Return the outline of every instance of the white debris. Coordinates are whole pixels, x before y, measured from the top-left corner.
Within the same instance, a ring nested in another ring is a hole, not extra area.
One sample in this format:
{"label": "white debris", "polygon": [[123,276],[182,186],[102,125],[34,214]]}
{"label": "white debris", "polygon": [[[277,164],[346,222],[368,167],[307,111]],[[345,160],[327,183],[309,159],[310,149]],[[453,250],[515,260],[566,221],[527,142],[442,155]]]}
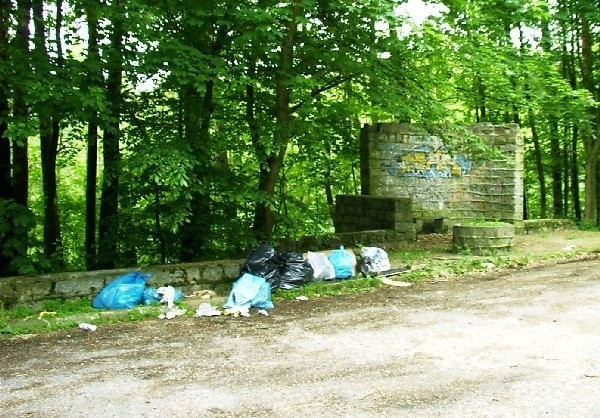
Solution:
{"label": "white debris", "polygon": [[201,303],[198,307],[195,312],[195,316],[198,317],[209,317],[222,315],[221,311],[217,309],[209,303],[205,302],[206,303]]}
{"label": "white debris", "polygon": [[172,319],[178,316],[184,315],[186,312],[186,310],[178,308],[174,308],[176,309],[169,309],[166,313],[158,315],[158,319]]}
{"label": "white debris", "polygon": [[173,308],[174,304],[175,294],[175,288],[171,286],[168,286],[164,287],[159,287],[156,291],[157,294],[161,296],[160,303],[164,303],[166,302],[169,309]]}
{"label": "white debris", "polygon": [[310,299],[306,296],[300,295],[302,296],[297,296],[295,299],[299,301],[306,301]]}
{"label": "white debris", "polygon": [[386,277],[378,277],[381,282],[385,284],[397,287],[407,287],[412,286],[412,284],[408,282],[392,280]]}
{"label": "white debris", "polygon": [[97,330],[97,326],[92,324],[86,323],[80,323],[79,326],[80,329],[87,331],[93,332]]}
{"label": "white debris", "polygon": [[230,315],[236,317],[241,316],[245,317],[249,317],[250,315],[249,310],[249,306],[234,306],[234,307],[226,309],[225,308],[224,315]]}

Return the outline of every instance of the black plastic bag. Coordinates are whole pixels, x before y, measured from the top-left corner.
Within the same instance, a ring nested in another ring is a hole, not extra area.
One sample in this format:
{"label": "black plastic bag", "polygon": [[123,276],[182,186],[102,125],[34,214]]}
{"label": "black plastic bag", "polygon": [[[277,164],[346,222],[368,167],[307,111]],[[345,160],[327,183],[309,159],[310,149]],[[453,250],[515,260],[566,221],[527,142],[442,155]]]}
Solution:
{"label": "black plastic bag", "polygon": [[309,262],[304,259],[301,254],[291,252],[280,255],[281,262],[280,279],[280,288],[286,290],[296,289],[312,281],[313,279],[313,269]]}
{"label": "black plastic bag", "polygon": [[280,284],[280,274],[281,262],[280,255],[275,250],[273,246],[268,244],[264,244],[259,247],[251,251],[248,256],[245,264],[242,268],[242,273],[246,273],[265,278],[272,290],[277,289]]}

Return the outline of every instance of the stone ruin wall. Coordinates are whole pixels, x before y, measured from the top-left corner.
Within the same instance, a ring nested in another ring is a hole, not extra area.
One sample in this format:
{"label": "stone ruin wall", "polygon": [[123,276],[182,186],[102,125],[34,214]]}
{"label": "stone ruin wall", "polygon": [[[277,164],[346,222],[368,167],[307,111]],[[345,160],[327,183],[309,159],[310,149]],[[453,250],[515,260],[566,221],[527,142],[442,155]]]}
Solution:
{"label": "stone ruin wall", "polygon": [[412,198],[412,209],[419,231],[428,223],[442,219],[446,228],[464,219],[481,219],[511,222],[519,229],[523,218],[523,139],[517,124],[506,125],[476,124],[469,128],[472,133],[483,139],[486,144],[501,152],[503,159],[479,158],[461,153],[453,153],[441,139],[414,125],[392,123],[388,124],[365,125],[361,133],[361,191],[363,195],[386,197]]}

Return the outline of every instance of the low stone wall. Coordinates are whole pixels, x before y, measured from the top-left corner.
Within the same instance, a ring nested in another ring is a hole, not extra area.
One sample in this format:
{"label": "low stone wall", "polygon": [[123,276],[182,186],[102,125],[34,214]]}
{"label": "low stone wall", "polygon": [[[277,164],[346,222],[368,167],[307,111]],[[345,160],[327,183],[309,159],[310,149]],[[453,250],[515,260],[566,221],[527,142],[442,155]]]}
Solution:
{"label": "low stone wall", "polygon": [[[244,260],[223,260],[206,262],[163,265],[113,270],[105,270],[85,272],[74,272],[42,275],[31,277],[12,277],[0,278],[0,306],[8,307],[18,304],[30,304],[49,299],[66,299],[80,297],[94,298],[111,280],[135,270],[151,274],[149,285],[155,287],[170,285],[185,291],[199,289],[211,289],[220,284],[231,283],[237,279],[245,262]],[[298,252],[332,250],[344,245],[348,249],[362,245],[376,246],[389,250],[408,244],[407,235],[393,230],[375,230],[316,237],[306,237],[299,240],[281,240],[277,242],[277,251],[282,252],[294,251]]]}
{"label": "low stone wall", "polygon": [[415,241],[414,227],[412,233],[406,233],[390,229],[375,230],[340,233],[327,236],[315,237],[305,237],[299,240],[278,240],[277,247],[280,252],[294,251],[298,252],[330,250],[338,248],[342,245],[348,249],[350,249],[360,246],[374,246],[382,248],[386,250],[392,250],[409,244]]}
{"label": "low stone wall", "polygon": [[0,303],[6,307],[22,303],[30,303],[48,299],[65,299],[79,297],[94,297],[108,283],[120,276],[135,270],[151,274],[149,285],[156,287],[168,285],[184,289],[211,288],[220,283],[233,281],[238,278],[245,260],[220,260],[222,261],[165,265],[113,270],[104,270],[84,272],[74,272],[42,275],[31,277],[14,277],[0,278]]}
{"label": "low stone wall", "polygon": [[523,225],[522,232],[526,234],[532,234],[546,231],[561,230],[565,230],[576,229],[577,227],[576,223],[570,219],[535,219],[531,220],[527,220],[523,221]]}

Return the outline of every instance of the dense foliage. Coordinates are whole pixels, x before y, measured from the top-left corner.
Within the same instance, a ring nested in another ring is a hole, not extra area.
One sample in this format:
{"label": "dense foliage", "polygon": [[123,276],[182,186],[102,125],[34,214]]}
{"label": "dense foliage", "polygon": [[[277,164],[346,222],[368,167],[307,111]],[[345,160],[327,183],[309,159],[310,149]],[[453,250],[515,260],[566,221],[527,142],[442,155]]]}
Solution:
{"label": "dense foliage", "polygon": [[265,239],[319,234],[331,231],[335,194],[359,192],[358,139],[361,123],[388,121],[428,123],[519,122],[526,138],[526,212],[529,217],[568,217],[598,225],[598,153],[600,149],[600,3],[596,0],[543,1],[451,0],[431,3],[432,16],[419,25],[407,17],[419,1],[381,0],[210,0],[198,1],[107,0],[0,0],[0,275],[198,260],[239,255]]}

